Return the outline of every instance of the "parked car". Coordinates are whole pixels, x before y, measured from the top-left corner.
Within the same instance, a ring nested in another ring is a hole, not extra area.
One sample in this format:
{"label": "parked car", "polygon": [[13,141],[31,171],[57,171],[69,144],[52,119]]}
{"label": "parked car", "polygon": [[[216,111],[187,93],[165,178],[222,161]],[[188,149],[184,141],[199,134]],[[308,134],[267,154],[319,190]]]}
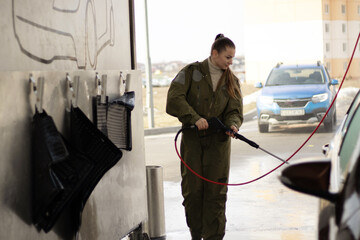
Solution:
{"label": "parked car", "polygon": [[319,240],[328,239],[345,240],[360,239],[360,92],[359,90],[341,124],[330,143],[324,147],[324,153],[327,158],[292,164],[283,170],[280,179],[284,185],[292,189],[318,197],[322,199],[319,212],[318,231]]}
{"label": "parked car", "polygon": [[[323,117],[331,104],[336,92],[334,85],[339,84],[336,79],[331,80],[328,72],[325,66],[318,61],[317,64],[303,65],[287,65],[277,64],[270,73],[264,85],[260,82],[254,86],[262,89],[257,99],[257,112],[259,132],[269,132],[269,125],[309,123],[319,122]],[[327,131],[332,131],[336,123],[336,108],[334,104],[323,123]]]}

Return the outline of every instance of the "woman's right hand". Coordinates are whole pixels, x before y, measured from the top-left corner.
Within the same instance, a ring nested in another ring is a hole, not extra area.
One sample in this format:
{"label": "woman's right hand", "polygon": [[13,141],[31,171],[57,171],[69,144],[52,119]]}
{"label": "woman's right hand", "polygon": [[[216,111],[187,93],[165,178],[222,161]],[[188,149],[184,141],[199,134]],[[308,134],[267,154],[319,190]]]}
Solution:
{"label": "woman's right hand", "polygon": [[207,120],[204,118],[200,118],[195,124],[199,131],[200,130],[206,130],[209,126]]}

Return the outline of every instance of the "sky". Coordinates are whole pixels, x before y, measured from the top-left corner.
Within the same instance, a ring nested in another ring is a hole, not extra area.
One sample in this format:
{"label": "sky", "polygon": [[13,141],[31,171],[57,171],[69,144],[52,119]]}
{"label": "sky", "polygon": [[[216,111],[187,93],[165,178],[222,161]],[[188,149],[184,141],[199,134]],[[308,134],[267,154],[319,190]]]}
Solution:
{"label": "sky", "polygon": [[[157,63],[180,60],[184,62],[201,61],[210,56],[210,49],[215,37],[218,33],[222,33],[236,44],[236,56],[243,55],[243,0],[147,0],[148,12],[149,41],[150,57],[152,63]],[[135,21],[136,41],[137,61],[141,63],[145,63],[146,57],[146,37],[144,0],[135,0]]]}

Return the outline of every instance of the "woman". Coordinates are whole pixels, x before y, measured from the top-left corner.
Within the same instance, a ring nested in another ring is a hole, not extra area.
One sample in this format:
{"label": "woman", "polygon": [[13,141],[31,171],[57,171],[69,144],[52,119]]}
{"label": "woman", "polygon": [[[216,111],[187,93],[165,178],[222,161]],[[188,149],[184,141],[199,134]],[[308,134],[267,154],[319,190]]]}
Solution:
{"label": "woman", "polygon": [[[188,65],[181,70],[172,82],[168,92],[166,109],[167,113],[178,118],[183,126],[196,125],[197,129],[187,129],[183,131],[181,143],[181,155],[185,162],[197,173],[210,180],[222,183],[228,183],[230,156],[230,133],[210,131],[207,120],[213,117],[217,117],[228,127],[237,132],[243,121],[243,114],[242,99],[239,82],[229,68],[235,55],[235,45],[230,39],[219,34],[212,45],[210,57],[201,62],[196,62]],[[185,167],[181,165],[183,203],[185,210],[187,223],[193,240],[201,239],[212,240],[223,239],[225,232],[225,225],[226,221],[225,210],[227,186],[206,182],[196,176]]]}

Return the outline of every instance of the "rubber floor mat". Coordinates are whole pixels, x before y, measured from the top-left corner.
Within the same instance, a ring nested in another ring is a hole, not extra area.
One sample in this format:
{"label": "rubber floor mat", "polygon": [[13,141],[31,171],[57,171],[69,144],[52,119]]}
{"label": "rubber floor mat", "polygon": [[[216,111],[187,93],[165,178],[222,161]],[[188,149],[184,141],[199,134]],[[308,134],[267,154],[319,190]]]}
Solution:
{"label": "rubber floor mat", "polygon": [[72,107],[71,112],[71,137],[73,145],[81,151],[92,160],[94,167],[86,179],[86,184],[78,196],[76,201],[74,201],[73,208],[75,212],[79,213],[78,219],[78,228],[81,224],[81,215],[86,202],[91,193],[105,173],[117,163],[122,158],[122,152],[109,140],[107,136],[100,131],[87,117],[81,110],[80,108]]}
{"label": "rubber floor mat", "polygon": [[36,112],[33,118],[33,161],[32,165],[33,181],[33,222],[38,229],[43,229],[46,233],[52,228],[63,211],[66,206],[68,206],[77,195],[88,175],[92,169],[94,164],[84,155],[77,151],[69,145],[58,131],[52,118],[44,111],[41,113]]}

